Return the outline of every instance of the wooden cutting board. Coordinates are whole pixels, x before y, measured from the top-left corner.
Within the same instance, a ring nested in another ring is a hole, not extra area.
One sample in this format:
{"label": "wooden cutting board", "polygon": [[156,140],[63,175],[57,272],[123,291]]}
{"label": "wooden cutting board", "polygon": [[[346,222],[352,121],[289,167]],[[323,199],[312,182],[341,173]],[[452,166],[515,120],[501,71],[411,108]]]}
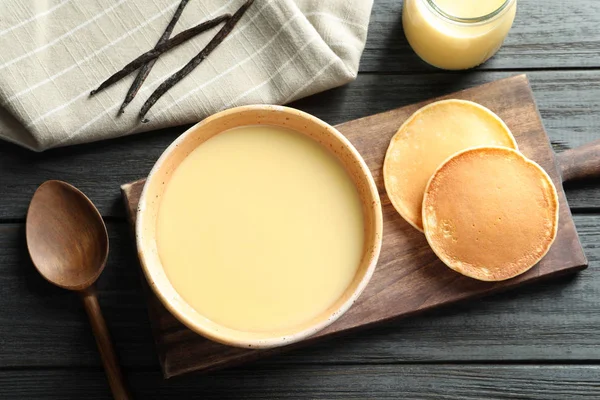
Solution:
{"label": "wooden cutting board", "polygon": [[[411,315],[444,305],[521,285],[541,279],[586,268],[587,261],[580,243],[562,187],[561,175],[538,111],[526,75],[521,75],[462,91],[443,97],[471,100],[488,107],[502,118],[512,131],[522,152],[540,164],[552,178],[558,190],[560,205],[560,218],[557,238],[550,251],[539,264],[523,275],[508,281],[497,283],[480,282],[460,275],[443,265],[430,249],[423,235],[403,220],[391,205],[385,193],[382,174],[382,164],[390,139],[404,121],[421,106],[436,99],[341,124],[336,127],[349,139],[362,155],[372,172],[382,200],[384,221],[383,247],[377,268],[367,288],[348,312],[332,325],[306,341],[288,347],[271,350],[249,350],[230,347],[212,342],[189,330],[167,311],[151,291],[147,290],[148,307],[159,357],[166,378],[194,371],[208,371],[242,363],[338,334]],[[121,186],[132,225],[135,225],[135,212],[144,180]],[[570,168],[567,172],[571,174],[578,169]]]}

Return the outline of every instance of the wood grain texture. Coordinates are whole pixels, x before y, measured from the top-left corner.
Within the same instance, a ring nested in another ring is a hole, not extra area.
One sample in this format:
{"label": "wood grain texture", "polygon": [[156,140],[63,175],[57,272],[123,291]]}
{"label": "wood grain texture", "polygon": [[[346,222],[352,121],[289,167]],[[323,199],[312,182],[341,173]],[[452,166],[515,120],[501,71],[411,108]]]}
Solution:
{"label": "wood grain texture", "polygon": [[[512,28],[500,51],[491,60],[478,68],[487,70],[492,69],[568,68],[595,67],[600,66],[600,32],[597,28],[600,23],[600,3],[594,0],[565,1],[561,0],[548,0],[543,2],[529,1],[519,1],[516,17]],[[420,60],[412,50],[406,40],[403,32],[401,20],[402,0],[375,0],[373,8],[366,47],[361,60],[361,71],[366,72],[381,71],[388,72],[410,71],[415,72],[436,70]]]}
{"label": "wood grain texture", "polygon": [[[382,326],[313,345],[261,361],[261,365],[318,364],[360,364],[422,362],[480,362],[541,360],[570,362],[600,360],[600,315],[597,311],[600,307],[600,215],[574,215],[575,222],[591,267],[574,276],[559,278],[510,292],[471,301],[429,312],[422,316],[391,322]],[[51,285],[40,276],[29,260],[24,242],[24,224],[0,224],[0,339],[0,369],[101,367],[100,360],[83,307],[70,293]],[[140,272],[129,225],[121,222],[108,222],[111,251],[107,265],[98,282],[99,299],[122,365],[128,370],[143,368],[158,368],[156,353],[140,278]]]}
{"label": "wood grain texture", "polygon": [[[129,374],[129,379],[135,390],[133,394],[136,399],[266,399],[422,399],[440,400],[521,399],[597,399],[600,395],[600,366],[528,365],[377,365],[367,366],[342,365],[338,366],[289,366],[285,368],[260,368],[231,370],[205,376],[193,376],[162,382],[158,371],[137,371]],[[42,399],[57,400],[75,399],[104,400],[111,398],[102,382],[101,373],[91,370],[66,371],[62,370],[32,371],[25,375],[18,371],[0,371],[0,384],[3,400],[23,399],[36,400]]]}
{"label": "wood grain texture", "polygon": [[[36,188],[46,179],[62,179],[76,186],[87,194],[105,216],[125,218],[118,186],[147,175],[155,161],[171,142],[188,127],[184,126],[171,128],[124,138],[53,150],[42,153],[34,153],[6,143],[0,143],[0,192],[2,196],[0,203],[0,220],[24,218],[27,206]],[[470,71],[459,75],[442,73],[414,75],[397,74],[387,75],[359,74],[358,79],[347,86],[316,95],[292,104],[332,124],[336,124],[418,102],[458,90],[514,75],[514,72],[492,72]],[[551,140],[558,151],[575,147],[600,138],[600,84],[600,71],[571,71],[563,72],[550,71],[528,73],[544,124]],[[600,180],[574,185],[568,193],[569,206],[573,209],[591,208],[600,205]]]}
{"label": "wood grain texture", "polygon": [[561,168],[561,175],[564,182],[586,179],[597,178],[600,173],[600,139],[574,149],[570,149],[563,152],[558,155],[558,161]]}
{"label": "wood grain texture", "polygon": [[81,292],[81,297],[95,338],[99,353],[113,398],[116,400],[130,400],[131,396],[126,387],[124,379],[119,362],[117,358],[113,343],[98,301],[97,293],[95,287],[92,286]]}
{"label": "wood grain texture", "polygon": [[[600,215],[575,215],[575,221],[591,266],[576,276],[538,283],[519,290],[467,302],[322,343],[259,362],[260,366],[160,382],[129,226],[117,221],[109,223],[111,250],[107,268],[98,282],[102,307],[136,398],[371,398],[452,399],[511,398],[558,399],[600,398],[597,387],[598,366],[571,364],[600,362]],[[110,399],[95,345],[82,307],[71,295],[46,283],[30,264],[24,244],[24,224],[7,222],[24,220],[26,207],[36,187],[46,179],[61,178],[83,189],[111,221],[124,216],[118,185],[145,176],[161,152],[187,127],[177,127],[135,136],[37,154],[0,142],[0,223],[0,267],[0,398],[5,399]],[[349,85],[296,102],[296,106],[335,124],[402,106],[527,70],[547,131],[556,150],[561,151],[600,138],[600,71],[596,69],[600,55],[600,2],[589,0],[520,1],[516,22],[503,48],[493,59],[476,70],[452,74],[430,69],[416,57],[404,39],[400,22],[401,0],[375,0],[366,46],[358,79]],[[600,181],[566,184],[568,199],[574,213],[600,211]],[[485,362],[522,360],[526,366],[494,366]],[[430,365],[437,362],[481,362],[482,366]],[[559,360],[569,360],[570,365],[535,365],[547,361],[553,364]],[[426,365],[392,365],[411,361],[422,362]]]}
{"label": "wood grain texture", "polygon": [[77,292],[80,296],[85,308],[113,396],[118,400],[128,400],[130,397],[125,387],[121,371],[110,335],[98,301],[95,283],[105,267],[109,251],[108,233],[100,213],[86,196],[76,188],[62,181],[52,180],[43,183],[36,191],[28,209],[26,225],[27,248],[33,263],[40,274],[50,283],[62,288]]}
{"label": "wood grain texture", "polygon": [[[0,368],[30,366],[34,367],[55,366],[100,366],[100,359],[83,305],[76,295],[52,285],[42,278],[33,265],[25,246],[25,224],[0,224],[0,297],[2,301],[0,309]],[[112,334],[116,350],[125,365],[152,365],[156,363],[152,349],[153,343],[142,297],[136,257],[130,231],[125,225],[111,223],[108,230],[111,249],[106,268],[97,283],[99,302],[103,309],[107,324]]]}
{"label": "wood grain texture", "polygon": [[[471,100],[490,108],[504,120],[515,136],[521,152],[541,165],[550,175],[558,189],[560,208],[559,227],[556,241],[544,259],[527,273],[508,281],[493,283],[478,282],[451,271],[433,254],[422,234],[414,229],[398,215],[385,194],[382,173],[383,159],[390,139],[405,120],[425,103],[416,104],[336,126],[356,147],[371,170],[381,196],[384,218],[383,245],[377,269],[368,286],[352,308],[337,321],[302,344],[394,319],[408,316],[454,302],[509,288],[546,277],[579,270],[586,266],[587,262],[579,241],[563,191],[561,179],[554,163],[554,154],[549,144],[526,77],[521,75],[452,94],[450,97]],[[158,353],[165,376],[170,377],[193,371],[207,371],[250,361],[268,354],[276,354],[283,349],[261,351],[240,349],[221,345],[202,338],[185,327],[172,316],[152,293],[148,292],[150,318],[153,324]],[[122,187],[131,222],[135,223],[136,211],[143,180]]]}

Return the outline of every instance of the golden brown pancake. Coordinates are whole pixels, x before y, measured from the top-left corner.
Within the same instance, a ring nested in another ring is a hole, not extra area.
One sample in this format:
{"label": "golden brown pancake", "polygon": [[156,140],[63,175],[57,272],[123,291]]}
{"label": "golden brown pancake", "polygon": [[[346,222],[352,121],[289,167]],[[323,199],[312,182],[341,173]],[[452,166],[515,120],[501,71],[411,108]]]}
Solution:
{"label": "golden brown pancake", "polygon": [[421,211],[424,190],[431,176],[438,166],[453,154],[468,148],[482,146],[503,146],[517,149],[517,145],[509,129],[497,115],[481,105],[468,101],[452,99],[432,103],[416,111],[400,128],[391,140],[386,156],[383,169],[386,191],[392,203],[401,216],[417,229],[423,230]]}
{"label": "golden brown pancake", "polygon": [[445,264],[456,271],[473,278],[486,281],[498,281],[512,278],[529,270],[547,253],[557,234],[558,218],[558,199],[556,190],[549,176],[539,165],[514,150],[500,147],[482,147],[463,151],[447,160],[433,175],[426,188],[423,204],[423,218],[425,235],[432,249]]}

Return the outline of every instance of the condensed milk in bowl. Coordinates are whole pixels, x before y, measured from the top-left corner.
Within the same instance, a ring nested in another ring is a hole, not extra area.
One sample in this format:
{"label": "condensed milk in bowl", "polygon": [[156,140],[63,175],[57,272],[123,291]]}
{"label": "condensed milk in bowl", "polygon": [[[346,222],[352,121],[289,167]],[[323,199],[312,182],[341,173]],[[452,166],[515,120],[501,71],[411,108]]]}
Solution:
{"label": "condensed milk in bowl", "polygon": [[513,23],[517,7],[517,0],[404,0],[402,19],[404,32],[409,43],[418,56],[426,62],[436,67],[449,70],[461,70],[475,67],[485,62],[499,50]]}
{"label": "condensed milk in bowl", "polygon": [[195,332],[220,343],[247,348],[267,348],[285,345],[304,339],[331,324],[349,308],[365,287],[374,271],[381,247],[382,233],[382,216],[380,200],[370,171],[355,148],[335,128],[308,114],[287,107],[259,105],[234,108],[211,116],[185,132],[162,155],[150,173],[141,196],[136,225],[136,240],[143,269],[150,286],[171,313]]}

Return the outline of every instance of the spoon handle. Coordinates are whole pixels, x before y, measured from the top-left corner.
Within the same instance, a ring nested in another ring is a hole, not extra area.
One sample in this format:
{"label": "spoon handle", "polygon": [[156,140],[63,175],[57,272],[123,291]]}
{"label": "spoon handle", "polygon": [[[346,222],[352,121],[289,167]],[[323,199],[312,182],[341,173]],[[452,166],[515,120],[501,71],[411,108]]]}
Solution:
{"label": "spoon handle", "polygon": [[125,387],[122,373],[117,360],[115,351],[103,316],[99,304],[96,291],[94,286],[80,292],[84,305],[86,311],[88,315],[108,380],[113,396],[115,400],[128,400],[132,398]]}

